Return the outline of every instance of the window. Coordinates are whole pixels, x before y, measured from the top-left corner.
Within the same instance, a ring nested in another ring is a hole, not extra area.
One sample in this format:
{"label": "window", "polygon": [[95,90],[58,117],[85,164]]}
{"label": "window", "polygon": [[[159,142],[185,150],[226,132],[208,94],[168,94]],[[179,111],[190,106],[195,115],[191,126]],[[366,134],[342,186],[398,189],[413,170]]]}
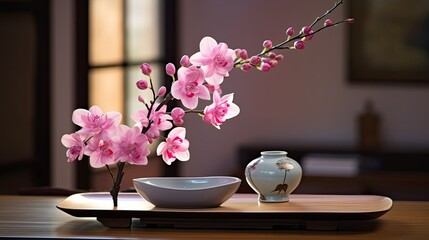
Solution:
{"label": "window", "polygon": [[[140,106],[136,100],[139,93],[136,89],[135,82],[142,77],[139,71],[139,65],[144,62],[152,63],[154,70],[154,81],[161,79],[159,75],[162,74],[160,67],[165,60],[163,52],[163,22],[161,8],[163,2],[158,0],[89,0],[89,31],[88,39],[89,47],[88,56],[89,60],[88,85],[89,90],[88,99],[89,106],[98,105],[105,111],[118,111],[123,113],[125,123],[132,124],[128,116],[137,111]],[[154,83],[159,86],[159,82]]]}
{"label": "window", "polygon": [[[78,22],[77,26],[78,46],[78,73],[82,78],[78,80],[77,97],[77,106],[87,108],[97,104],[104,112],[115,111],[123,113],[123,123],[131,126],[135,123],[129,117],[130,113],[134,113],[143,106],[137,100],[137,96],[143,93],[135,87],[136,81],[144,77],[141,73],[139,67],[143,62],[151,63],[155,87],[162,86],[161,79],[165,79],[164,67],[167,62],[175,60],[174,26],[175,20],[175,1],[149,0],[82,0],[77,2],[77,16]],[[87,172],[84,176],[89,174],[87,161],[83,167],[79,167],[78,187],[83,189],[88,188],[89,177],[82,178],[82,172]]]}

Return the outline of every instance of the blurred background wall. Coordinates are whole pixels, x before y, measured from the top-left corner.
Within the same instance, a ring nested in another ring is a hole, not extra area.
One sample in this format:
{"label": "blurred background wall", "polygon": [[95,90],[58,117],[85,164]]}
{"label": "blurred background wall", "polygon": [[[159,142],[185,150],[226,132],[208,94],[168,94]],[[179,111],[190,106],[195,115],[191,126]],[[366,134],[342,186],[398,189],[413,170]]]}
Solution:
{"label": "blurred background wall", "polygon": [[[224,93],[235,92],[234,100],[242,108],[239,116],[225,123],[220,131],[212,127],[208,127],[198,118],[187,118],[188,133],[191,143],[192,161],[180,165],[183,175],[229,174],[237,170],[237,148],[244,145],[285,146],[288,152],[287,146],[327,146],[340,149],[358,147],[358,127],[357,118],[364,110],[365,101],[371,100],[375,110],[381,118],[381,142],[384,149],[406,150],[429,149],[429,129],[427,123],[429,119],[429,87],[420,85],[388,84],[351,84],[348,73],[349,49],[348,29],[360,24],[358,17],[354,25],[343,25],[321,32],[312,39],[303,51],[282,51],[286,59],[269,73],[233,71],[223,84]],[[197,52],[200,38],[209,35],[221,42],[225,42],[232,48],[244,48],[253,54],[259,52],[263,40],[270,39],[274,42],[283,41],[285,31],[290,25],[297,29],[310,23],[332,5],[333,1],[272,0],[268,1],[204,1],[186,0],[180,2],[180,48],[181,54]],[[350,17],[347,6],[340,6],[330,18],[339,20]]]}
{"label": "blurred background wall", "polygon": [[[279,50],[285,57],[283,62],[266,74],[258,71],[243,72],[234,69],[222,85],[224,93],[235,93],[233,101],[241,107],[240,115],[226,122],[219,130],[204,123],[199,117],[190,115],[185,118],[188,138],[190,142],[191,161],[176,163],[178,174],[184,176],[233,175],[244,170],[242,163],[253,159],[240,159],[239,149],[244,146],[279,147],[287,151],[299,148],[357,149],[359,144],[358,117],[364,112],[366,101],[371,100],[374,111],[380,118],[380,144],[382,150],[410,153],[429,151],[429,107],[429,84],[398,84],[387,82],[376,84],[350,82],[349,66],[350,40],[349,29],[359,27],[362,19],[356,18],[354,25],[340,25],[317,34],[302,51]],[[219,42],[226,42],[230,48],[243,48],[253,55],[261,50],[263,41],[269,39],[276,43],[285,40],[285,30],[292,25],[297,32],[302,26],[307,25],[333,5],[334,1],[290,0],[216,0],[176,0],[177,28],[177,39],[170,39],[177,44],[177,62],[183,54],[191,55],[199,50],[199,41],[205,36],[211,36]],[[66,163],[65,150],[59,140],[63,134],[71,132],[74,128],[70,120],[76,102],[75,89],[81,88],[76,72],[76,57],[80,54],[76,46],[76,27],[81,17],[76,12],[74,0],[52,0],[48,1],[30,1],[24,4],[24,11],[38,14],[35,5],[41,4],[49,13],[49,45],[45,48],[38,48],[39,52],[49,55],[48,71],[50,76],[49,101],[46,120],[50,129],[36,136],[43,136],[49,133],[49,142],[42,147],[44,154],[37,157],[49,162],[48,174],[51,179],[35,185],[47,183],[51,186],[65,188],[76,188],[75,164]],[[9,100],[17,96],[16,101],[27,101],[7,89],[21,86],[17,78],[4,63],[0,71],[8,73],[2,80],[2,115],[2,126],[17,122],[6,117],[10,112]],[[164,174],[159,159],[147,167],[138,167],[127,172],[127,178]],[[102,190],[111,185],[106,172],[94,172],[95,177],[93,189]],[[335,20],[351,17],[347,0],[329,17]],[[0,28],[7,34],[13,25],[2,15]],[[12,167],[3,156],[0,163],[6,173]],[[8,4],[1,4],[1,14],[13,10]],[[2,51],[2,63],[11,60],[9,52]],[[28,58],[34,55],[34,46],[27,44],[31,49],[24,52]],[[380,29],[374,40],[387,37],[383,33],[384,29]],[[16,44],[20,42],[4,38],[1,43]],[[30,82],[22,88],[29,89],[35,82]],[[7,185],[11,178],[4,178],[1,182]],[[40,169],[36,174],[48,175]],[[30,152],[35,151],[33,146],[27,146]],[[32,165],[28,165],[25,171],[31,171]],[[2,144],[8,151],[10,145]],[[32,136],[33,142],[39,141]],[[405,164],[414,164],[411,160]],[[424,175],[428,169],[422,169]],[[7,142],[7,136],[2,142]],[[364,43],[371,45],[371,41]]]}

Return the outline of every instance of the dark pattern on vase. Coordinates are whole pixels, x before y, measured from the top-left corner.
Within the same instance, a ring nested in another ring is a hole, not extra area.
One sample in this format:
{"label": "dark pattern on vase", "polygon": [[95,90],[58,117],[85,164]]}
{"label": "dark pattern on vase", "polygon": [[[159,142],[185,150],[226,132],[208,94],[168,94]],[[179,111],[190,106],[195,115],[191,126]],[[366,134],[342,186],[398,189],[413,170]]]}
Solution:
{"label": "dark pattern on vase", "polygon": [[272,192],[274,192],[278,191],[278,195],[280,195],[283,190],[286,195],[287,187],[288,189],[288,185],[286,182],[287,172],[288,172],[294,168],[292,164],[284,161],[282,160],[278,160],[276,164],[278,166],[279,170],[284,170],[285,172],[284,179],[283,177],[283,181],[280,185],[279,183]]}
{"label": "dark pattern on vase", "polygon": [[256,185],[255,184],[252,178],[252,174],[255,170],[256,172],[256,168],[259,163],[262,160],[258,160],[252,164],[248,169],[248,173],[249,179],[251,183],[258,192],[260,192]]}

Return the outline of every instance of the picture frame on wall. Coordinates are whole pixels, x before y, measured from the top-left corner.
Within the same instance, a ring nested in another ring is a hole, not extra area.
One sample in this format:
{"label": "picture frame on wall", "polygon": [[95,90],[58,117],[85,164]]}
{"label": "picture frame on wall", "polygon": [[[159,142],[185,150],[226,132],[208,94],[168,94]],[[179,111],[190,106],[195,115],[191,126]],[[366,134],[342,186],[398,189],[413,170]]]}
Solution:
{"label": "picture frame on wall", "polygon": [[349,37],[350,42],[349,57],[350,61],[349,70],[351,82],[368,83],[424,83],[429,84],[429,1],[425,0],[351,0],[349,3],[350,15],[355,18],[355,23],[351,25]]}

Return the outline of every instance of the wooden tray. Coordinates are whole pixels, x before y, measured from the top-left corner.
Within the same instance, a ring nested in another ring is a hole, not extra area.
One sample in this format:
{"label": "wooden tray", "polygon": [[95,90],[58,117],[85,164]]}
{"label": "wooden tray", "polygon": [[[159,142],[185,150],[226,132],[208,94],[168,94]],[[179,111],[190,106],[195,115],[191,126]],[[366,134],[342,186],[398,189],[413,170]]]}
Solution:
{"label": "wooden tray", "polygon": [[352,221],[366,221],[376,219],[390,210],[393,204],[391,199],[383,196],[363,195],[291,195],[289,202],[281,203],[260,203],[256,194],[236,194],[219,207],[213,208],[187,209],[161,208],[156,207],[142,198],[136,193],[120,193],[117,207],[113,207],[111,196],[107,192],[99,193],[84,193],[72,195],[57,205],[59,209],[73,216],[80,217],[96,217],[99,222],[108,227],[131,227],[132,218],[140,218],[142,225],[147,227],[222,228],[286,228],[316,230],[336,230],[344,223]]}

